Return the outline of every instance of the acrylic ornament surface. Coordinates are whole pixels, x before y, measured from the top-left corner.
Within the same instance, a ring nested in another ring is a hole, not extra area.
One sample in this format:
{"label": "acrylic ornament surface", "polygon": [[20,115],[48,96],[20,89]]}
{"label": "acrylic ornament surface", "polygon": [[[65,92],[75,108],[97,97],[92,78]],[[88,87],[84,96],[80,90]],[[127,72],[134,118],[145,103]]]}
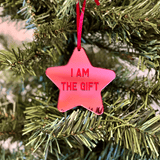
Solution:
{"label": "acrylic ornament surface", "polygon": [[67,65],[61,66],[51,67],[46,70],[46,74],[51,81],[58,87],[60,91],[59,96],[58,103],[57,107],[60,112],[64,112],[73,108],[77,106],[82,106],[87,109],[99,115],[102,114],[104,109],[103,106],[101,94],[102,89],[106,86],[112,81],[113,81],[116,76],[114,71],[107,69],[100,68],[92,66],[83,48],[82,47],[80,51],[78,51],[77,46],[74,50],[72,55]]}

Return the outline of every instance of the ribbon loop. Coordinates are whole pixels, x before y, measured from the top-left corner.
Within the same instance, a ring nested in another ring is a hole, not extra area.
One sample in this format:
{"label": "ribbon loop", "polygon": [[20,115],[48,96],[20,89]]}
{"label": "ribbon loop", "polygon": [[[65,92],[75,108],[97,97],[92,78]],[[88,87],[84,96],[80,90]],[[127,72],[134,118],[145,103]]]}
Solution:
{"label": "ribbon loop", "polygon": [[[77,20],[77,47],[79,51],[81,48],[81,40],[82,30],[83,22],[84,14],[85,10],[86,0],[84,0],[82,8],[81,15],[80,14],[80,9],[79,0],[76,0],[76,6]],[[97,5],[101,5],[100,4],[98,0],[95,0],[95,2]]]}

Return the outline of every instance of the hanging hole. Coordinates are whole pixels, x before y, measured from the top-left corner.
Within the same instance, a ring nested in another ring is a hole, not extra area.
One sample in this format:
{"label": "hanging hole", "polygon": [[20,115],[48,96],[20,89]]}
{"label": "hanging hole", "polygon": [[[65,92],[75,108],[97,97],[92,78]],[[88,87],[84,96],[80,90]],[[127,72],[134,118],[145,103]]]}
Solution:
{"label": "hanging hole", "polygon": [[78,51],[82,50],[78,48]]}

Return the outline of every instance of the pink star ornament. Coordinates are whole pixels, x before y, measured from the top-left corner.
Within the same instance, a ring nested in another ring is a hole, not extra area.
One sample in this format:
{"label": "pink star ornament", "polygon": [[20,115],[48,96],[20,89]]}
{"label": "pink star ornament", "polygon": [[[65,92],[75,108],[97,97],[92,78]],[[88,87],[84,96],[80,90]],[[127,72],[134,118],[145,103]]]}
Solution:
{"label": "pink star ornament", "polygon": [[101,115],[104,111],[101,94],[101,90],[106,87],[109,83],[115,79],[116,75],[114,71],[107,69],[100,68],[92,66],[83,48],[82,47],[80,51],[78,51],[77,46],[74,50],[72,55],[67,65],[47,68],[46,73],[47,77],[59,88],[60,92],[59,94],[58,105],[57,107],[60,112],[64,112],[73,108],[77,106],[82,106],[90,111],[91,111],[97,114],[97,115]]}

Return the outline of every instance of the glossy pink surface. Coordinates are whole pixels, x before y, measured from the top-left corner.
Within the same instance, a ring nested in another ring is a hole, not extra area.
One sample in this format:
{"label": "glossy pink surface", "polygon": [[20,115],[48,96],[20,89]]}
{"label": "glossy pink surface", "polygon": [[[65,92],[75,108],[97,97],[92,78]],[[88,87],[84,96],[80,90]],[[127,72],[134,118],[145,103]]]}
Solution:
{"label": "glossy pink surface", "polygon": [[60,92],[59,94],[58,105],[57,107],[60,112],[64,112],[73,108],[77,106],[82,106],[87,109],[97,114],[97,115],[101,115],[102,114],[104,110],[101,95],[101,90],[111,82],[116,76],[114,71],[107,69],[100,68],[94,67],[91,64],[83,48],[82,47],[80,51],[78,51],[77,47],[76,47],[67,65],[55,67],[51,67],[46,70],[46,74],[51,81],[59,88]]}

